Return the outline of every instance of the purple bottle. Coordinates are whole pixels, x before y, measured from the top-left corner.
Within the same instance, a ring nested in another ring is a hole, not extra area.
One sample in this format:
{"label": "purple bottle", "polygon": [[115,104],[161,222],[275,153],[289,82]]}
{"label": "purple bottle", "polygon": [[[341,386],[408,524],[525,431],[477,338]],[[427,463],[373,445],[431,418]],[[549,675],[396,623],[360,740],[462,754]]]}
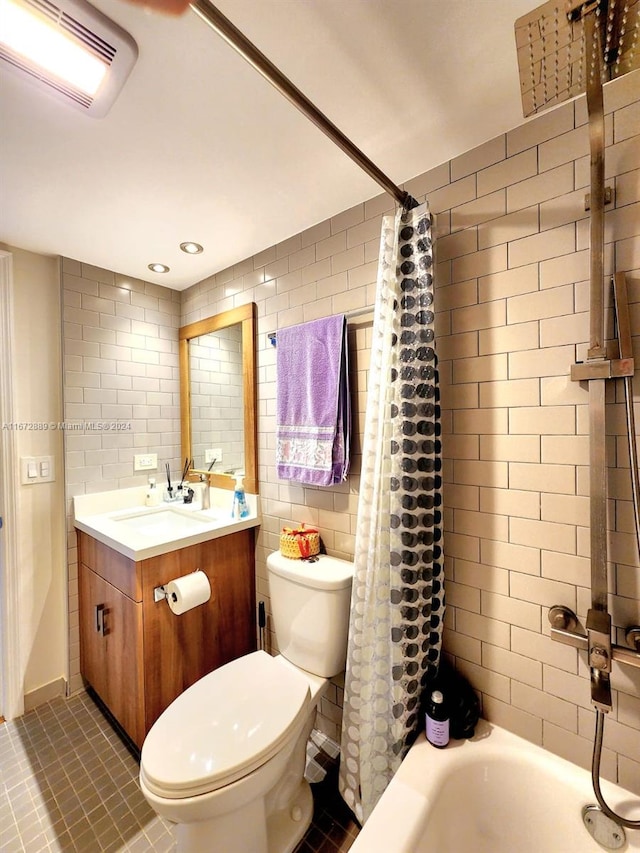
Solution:
{"label": "purple bottle", "polygon": [[442,692],[438,690],[434,690],[431,694],[427,707],[426,714],[426,736],[428,741],[434,746],[438,748],[445,748],[449,742],[449,715],[444,702],[444,698]]}

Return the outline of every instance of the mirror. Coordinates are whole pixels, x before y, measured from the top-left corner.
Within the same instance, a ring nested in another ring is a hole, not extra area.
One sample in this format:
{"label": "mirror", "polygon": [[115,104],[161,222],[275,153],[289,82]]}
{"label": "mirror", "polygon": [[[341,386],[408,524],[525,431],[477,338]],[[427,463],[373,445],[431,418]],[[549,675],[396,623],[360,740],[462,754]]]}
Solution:
{"label": "mirror", "polygon": [[251,303],[182,327],[179,331],[181,422],[182,459],[193,459],[193,473],[208,473],[211,486],[234,489],[236,472],[244,472],[245,490],[251,493],[258,493],[257,465],[255,350],[256,306]]}

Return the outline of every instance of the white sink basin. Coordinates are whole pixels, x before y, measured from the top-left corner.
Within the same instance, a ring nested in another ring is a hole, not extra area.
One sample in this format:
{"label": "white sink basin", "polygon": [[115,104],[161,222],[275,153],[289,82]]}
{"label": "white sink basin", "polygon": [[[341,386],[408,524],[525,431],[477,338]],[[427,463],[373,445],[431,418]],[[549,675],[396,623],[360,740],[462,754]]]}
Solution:
{"label": "white sink basin", "polygon": [[112,516],[112,520],[120,525],[124,525],[141,534],[153,537],[171,535],[187,535],[191,533],[200,532],[206,526],[211,525],[212,517],[201,517],[195,512],[181,511],[172,507],[160,507],[125,515]]}
{"label": "white sink basin", "polygon": [[215,488],[210,489],[211,508],[202,510],[200,504],[164,503],[154,507],[144,506],[146,487],[138,486],[125,489],[74,496],[74,521],[77,528],[129,558],[138,561],[245,530],[260,525],[259,497],[255,495],[247,494],[250,512],[248,518],[234,519],[231,512],[232,491]]}

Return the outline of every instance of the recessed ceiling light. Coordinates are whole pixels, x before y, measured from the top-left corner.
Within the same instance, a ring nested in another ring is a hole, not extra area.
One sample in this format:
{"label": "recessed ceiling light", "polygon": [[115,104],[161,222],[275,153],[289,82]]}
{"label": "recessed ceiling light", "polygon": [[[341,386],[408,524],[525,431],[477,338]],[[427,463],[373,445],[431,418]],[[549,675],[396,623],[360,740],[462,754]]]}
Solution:
{"label": "recessed ceiling light", "polygon": [[153,263],[148,265],[148,269],[156,273],[166,273],[170,271],[169,267],[163,264],[159,263]]}
{"label": "recessed ceiling light", "polygon": [[189,241],[180,243],[180,249],[184,252],[188,254],[199,254],[203,252],[203,246],[194,242]]}
{"label": "recessed ceiling light", "polygon": [[104,116],[122,87],[137,57],[137,47],[132,38],[103,14],[82,0],[0,0],[0,59],[5,66],[56,96],[96,117]]}

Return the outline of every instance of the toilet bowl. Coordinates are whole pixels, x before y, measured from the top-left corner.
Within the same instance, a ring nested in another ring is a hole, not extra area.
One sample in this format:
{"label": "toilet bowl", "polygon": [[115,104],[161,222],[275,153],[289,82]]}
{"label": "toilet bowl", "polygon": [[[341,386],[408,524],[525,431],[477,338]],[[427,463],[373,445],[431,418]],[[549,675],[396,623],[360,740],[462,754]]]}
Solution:
{"label": "toilet bowl", "polygon": [[[175,823],[178,853],[292,853],[311,822],[313,803],[310,788],[304,777],[307,741],[315,721],[317,706],[328,684],[328,677],[342,671],[346,654],[346,635],[353,564],[326,556],[311,567],[275,554],[268,558],[272,597],[276,635],[280,623],[286,638],[287,657],[272,657],[263,651],[253,652],[212,671],[181,694],[155,722],[142,745],[140,783],[145,798],[159,815]],[[309,672],[299,663],[315,668]],[[274,595],[281,603],[276,608]]]}
{"label": "toilet bowl", "polygon": [[288,664],[259,650],[228,664],[204,677],[178,697],[154,724],[142,747],[140,782],[144,796],[158,814],[177,823],[178,850],[188,853],[205,850],[245,853],[269,853],[267,819],[279,836],[290,836],[282,851],[293,850],[310,822],[313,807],[310,792],[303,779],[306,745],[315,717],[315,709],[326,680],[311,681]]}

